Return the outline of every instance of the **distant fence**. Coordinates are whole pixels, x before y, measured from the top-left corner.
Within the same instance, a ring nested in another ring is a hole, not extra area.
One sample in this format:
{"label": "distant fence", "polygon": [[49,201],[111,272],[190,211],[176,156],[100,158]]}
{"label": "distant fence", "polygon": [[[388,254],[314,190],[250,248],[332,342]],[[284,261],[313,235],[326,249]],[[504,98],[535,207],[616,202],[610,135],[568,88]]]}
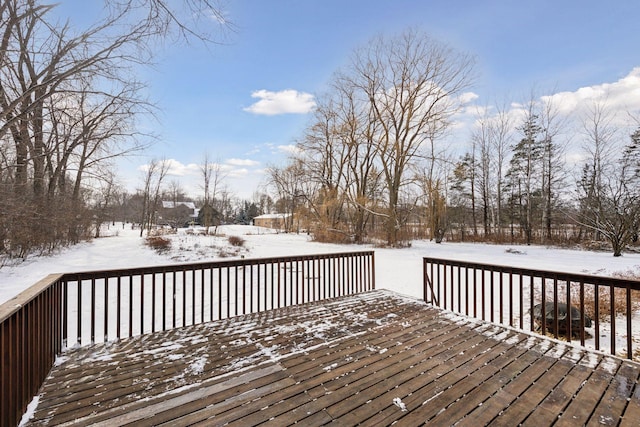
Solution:
{"label": "distant fence", "polygon": [[17,425],[28,404],[35,395],[64,347],[91,344],[282,307],[362,292],[375,288],[374,252],[366,251],[345,253],[257,259],[245,259],[216,262],[50,275],[15,298],[0,306],[0,426]]}
{"label": "distant fence", "polygon": [[[559,337],[630,359],[634,358],[633,318],[637,316],[640,302],[640,281],[503,266],[430,258],[423,258],[424,300],[440,307],[457,313],[514,327]],[[601,341],[601,335],[609,335],[608,340]],[[636,333],[640,325],[636,324]]]}

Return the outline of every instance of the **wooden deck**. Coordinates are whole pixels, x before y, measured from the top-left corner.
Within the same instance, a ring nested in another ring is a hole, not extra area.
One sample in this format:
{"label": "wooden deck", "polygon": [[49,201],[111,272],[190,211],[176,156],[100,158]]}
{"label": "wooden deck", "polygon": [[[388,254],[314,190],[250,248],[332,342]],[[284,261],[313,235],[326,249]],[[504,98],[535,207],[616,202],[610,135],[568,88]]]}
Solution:
{"label": "wooden deck", "polygon": [[418,425],[427,422],[433,425],[561,425],[638,425],[640,418],[640,364],[571,347],[552,340],[449,314],[419,301],[379,290],[364,294],[244,316],[67,351],[54,368],[42,388],[32,425],[228,425],[247,426],[260,424],[282,426],[297,423],[304,425]]}

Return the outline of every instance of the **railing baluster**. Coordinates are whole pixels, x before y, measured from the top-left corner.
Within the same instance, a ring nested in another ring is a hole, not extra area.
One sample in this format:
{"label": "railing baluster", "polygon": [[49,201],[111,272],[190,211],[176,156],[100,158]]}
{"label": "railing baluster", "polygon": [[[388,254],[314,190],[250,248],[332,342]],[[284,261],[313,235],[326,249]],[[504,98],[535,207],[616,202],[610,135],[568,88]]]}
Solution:
{"label": "railing baluster", "polygon": [[518,273],[519,295],[519,304],[520,308],[519,313],[519,320],[520,318],[519,325],[520,329],[524,329],[524,290],[523,277],[522,272]]}
{"label": "railing baluster", "polygon": [[186,326],[187,318],[187,307],[186,300],[187,302],[186,275],[186,270],[182,269],[182,277],[181,281],[182,295],[182,310],[181,314],[182,318],[182,326]]}
{"label": "railing baluster", "polygon": [[192,324],[196,324],[196,281],[195,277],[196,277],[195,269],[191,269],[191,282],[192,302],[191,306],[192,316]]}
{"label": "railing baluster", "polygon": [[176,302],[177,294],[176,271],[174,271],[176,270],[172,271],[172,328],[176,328]]}
{"label": "railing baluster", "polygon": [[91,344],[95,344],[95,324],[96,318],[95,320],[96,309],[95,305],[96,301],[95,294],[96,289],[95,286],[95,278],[91,278],[91,307],[90,336],[90,340]]}
{"label": "railing baluster", "polygon": [[145,309],[144,300],[144,291],[145,275],[141,273],[140,278],[140,334],[144,333],[144,313]]}
{"label": "railing baluster", "polygon": [[584,346],[585,344],[585,333],[584,329],[585,325],[585,303],[584,298],[585,300],[584,287],[584,280],[580,280],[579,288],[580,308],[581,317],[580,322],[580,329],[581,327],[580,335],[581,345]]}
{"label": "railing baluster", "polygon": [[596,350],[600,350],[600,341],[599,318],[599,285],[596,281],[594,284],[594,291],[595,299],[594,303],[595,319],[595,346]]}
{"label": "railing baluster", "polygon": [[210,300],[210,319],[212,322],[215,318],[214,317],[214,268],[210,266],[209,271],[209,288],[210,296],[209,294]]}
{"label": "railing baluster", "polygon": [[[249,312],[254,312],[254,300],[253,277],[253,273],[254,269],[252,264],[244,267],[245,273],[247,268],[249,268],[249,290],[250,288],[249,297]],[[244,286],[246,274],[243,274],[243,294],[246,295],[246,291]],[[259,305],[259,290],[255,290],[258,292],[258,307]],[[259,311],[259,307],[258,309],[257,311]]]}
{"label": "railing baluster", "polygon": [[133,335],[133,274],[129,275],[129,326],[129,333],[128,337],[132,337]]}
{"label": "railing baluster", "polygon": [[627,358],[632,360],[633,356],[633,351],[632,344],[633,340],[632,331],[632,313],[631,306],[632,308],[631,295],[631,291],[630,286],[628,283],[625,288],[626,296],[626,306],[627,328]]}
{"label": "railing baluster", "polygon": [[108,317],[109,309],[109,294],[108,290],[109,280],[106,275],[103,280],[104,286],[104,335],[103,342],[108,342],[108,323],[109,315]]}
{"label": "railing baluster", "polygon": [[508,274],[509,284],[509,327],[513,327],[513,295],[513,274],[510,270]]}
{"label": "railing baluster", "polygon": [[167,287],[166,272],[162,272],[162,284],[161,282],[162,288],[162,329],[163,331],[167,329],[166,327],[166,323],[167,315],[166,316],[167,306],[166,297],[167,291]]}
{"label": "railing baluster", "polygon": [[117,300],[116,315],[117,319],[116,324],[116,338],[119,339],[121,338],[121,317],[122,313],[121,302],[121,278],[119,275],[117,278]]}
{"label": "railing baluster", "polygon": [[238,267],[239,266],[235,265],[234,270],[234,311],[235,315],[238,315],[239,305],[239,296],[238,287],[239,283],[238,276]]}
{"label": "railing baluster", "polygon": [[612,283],[609,287],[610,295],[610,312],[611,330],[610,337],[611,353],[616,355],[616,326],[615,303],[615,289]]}
{"label": "railing baluster", "polygon": [[558,298],[558,280],[557,275],[554,275],[553,282],[553,286],[554,290],[553,294],[554,314],[553,318],[554,326],[554,337],[557,339],[559,335],[559,321]]}
{"label": "railing baluster", "polygon": [[573,319],[571,307],[572,307],[571,300],[571,282],[565,282],[566,300],[566,305],[568,309],[567,312],[567,319],[566,323],[567,327],[567,340],[570,342],[572,338],[573,331],[572,326]]}
{"label": "railing baluster", "polygon": [[499,322],[504,325],[504,272],[501,271],[499,277],[499,304],[500,308],[499,315]]}

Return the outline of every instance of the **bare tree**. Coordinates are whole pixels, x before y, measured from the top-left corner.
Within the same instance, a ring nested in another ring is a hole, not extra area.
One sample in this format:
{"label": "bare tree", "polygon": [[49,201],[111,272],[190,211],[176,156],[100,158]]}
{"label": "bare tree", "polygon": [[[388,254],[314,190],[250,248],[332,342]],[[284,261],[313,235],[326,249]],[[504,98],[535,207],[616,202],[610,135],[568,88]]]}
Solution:
{"label": "bare tree", "polygon": [[[223,170],[222,165],[220,161],[211,161],[209,155],[205,154],[200,170],[202,175],[203,181],[202,187],[204,192],[203,207],[212,211],[216,211],[216,198],[226,175]],[[206,232],[209,233],[209,227],[215,224],[209,223],[212,219],[212,215],[203,215],[204,222],[202,225],[206,227]],[[221,206],[218,206],[217,212],[221,210]]]}
{"label": "bare tree", "polygon": [[[485,115],[477,119],[477,125],[472,135],[472,156],[473,162],[472,173],[476,181],[480,197],[482,212],[483,235],[486,239],[491,233],[490,217],[492,192],[491,159],[492,155],[491,134],[491,122],[489,117]],[[472,181],[472,193],[474,212],[474,222],[475,222],[475,186]],[[476,226],[474,223],[474,232],[477,234],[476,230]]]}
{"label": "bare tree", "polygon": [[278,199],[276,205],[280,206],[279,213],[286,214],[285,226],[285,230],[289,232],[294,230],[294,226],[299,223],[299,218],[295,218],[304,212],[299,211],[306,207],[302,203],[311,198],[310,195],[315,194],[314,189],[308,188],[317,184],[304,178],[306,178],[304,163],[300,159],[292,158],[287,166],[282,167],[270,166],[267,171],[270,186],[275,189]]}
{"label": "bare tree", "polygon": [[603,237],[611,244],[614,258],[620,256],[627,246],[637,235],[640,222],[640,179],[639,150],[640,132],[636,131],[631,136],[631,141],[622,152],[622,156],[617,160],[611,153],[619,152],[618,129],[613,123],[614,115],[605,102],[598,102],[593,105],[584,121],[585,139],[584,147],[589,156],[583,167],[582,176],[578,184],[579,215],[577,219],[580,224],[594,232],[596,238]]}
{"label": "bare tree", "polygon": [[156,220],[156,216],[161,202],[162,184],[169,169],[169,162],[165,160],[160,161],[153,159],[146,167],[143,183],[143,188],[141,191],[143,198],[143,203],[140,224],[140,238],[146,228],[148,235]]}
{"label": "bare tree", "polygon": [[[25,223],[7,222],[12,226],[3,231],[4,235],[38,235],[38,240],[9,238],[14,243],[22,240],[20,252],[24,252],[29,245],[55,245],[56,240],[82,237],[83,232],[75,219],[87,208],[83,195],[92,180],[100,181],[104,162],[140,148],[133,116],[151,111],[151,105],[141,95],[142,86],[131,73],[137,65],[150,63],[159,41],[169,36],[177,36],[184,40],[195,39],[208,43],[216,40],[213,32],[231,27],[211,0],[186,0],[176,3],[159,0],[107,0],[103,18],[89,27],[78,31],[68,22],[55,22],[50,12],[56,5],[46,5],[37,0],[7,0],[0,3],[0,137],[2,141],[2,159],[7,170],[2,174],[4,188],[9,188],[21,206],[13,215],[30,210],[42,215],[42,222],[31,221],[40,228],[58,227],[48,234]],[[51,239],[48,243],[42,240],[45,236]]]}
{"label": "bare tree", "polygon": [[375,39],[366,47],[356,51],[353,57],[350,73],[353,85],[364,94],[371,104],[372,117],[379,125],[375,136],[377,155],[385,181],[387,194],[387,218],[386,223],[387,243],[393,246],[398,245],[401,225],[399,210],[401,189],[412,181],[411,169],[419,159],[425,141],[437,138],[449,125],[450,116],[459,109],[458,97],[470,83],[473,60],[468,56],[461,54],[417,31],[409,30],[394,38],[386,39],[381,36]]}
{"label": "bare tree", "polygon": [[98,187],[94,192],[93,199],[93,211],[95,231],[94,236],[96,238],[100,237],[101,229],[104,223],[113,219],[111,211],[122,191],[116,183],[114,172],[109,172],[102,175],[104,178]]}
{"label": "bare tree", "polygon": [[552,238],[552,223],[558,200],[560,199],[566,176],[566,170],[563,158],[564,148],[557,140],[565,121],[560,115],[552,97],[546,97],[543,101],[540,114],[540,122],[542,129],[541,140],[542,138],[542,184],[541,182],[543,239],[548,240]]}
{"label": "bare tree", "polygon": [[503,196],[502,192],[504,185],[504,170],[511,141],[513,126],[511,117],[505,107],[498,106],[495,113],[490,122],[489,129],[493,155],[493,170],[495,174],[495,218],[494,222],[497,227],[497,232],[500,237],[502,233],[502,214]]}

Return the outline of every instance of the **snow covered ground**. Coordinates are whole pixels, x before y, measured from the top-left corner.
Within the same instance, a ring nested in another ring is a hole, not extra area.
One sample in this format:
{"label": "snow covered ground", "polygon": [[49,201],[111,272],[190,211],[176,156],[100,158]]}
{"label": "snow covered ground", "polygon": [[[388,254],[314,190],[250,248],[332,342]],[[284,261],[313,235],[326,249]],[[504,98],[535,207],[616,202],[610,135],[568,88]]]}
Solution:
{"label": "snow covered ground", "polygon": [[309,236],[302,234],[278,234],[268,229],[250,226],[223,226],[217,231],[224,236],[206,236],[188,233],[184,228],[172,237],[172,248],[168,253],[161,255],[144,245],[144,239],[139,237],[139,230],[132,230],[130,226],[117,224],[104,231],[108,236],[75,246],[51,256],[30,258],[18,265],[0,267],[0,305],[49,274],[58,273],[162,265],[174,263],[200,262],[224,259],[218,255],[238,250],[228,243],[228,236],[238,236],[246,241],[244,247],[237,255],[251,258],[366,250],[375,249],[376,275],[376,286],[416,297],[422,297],[422,257],[429,256],[442,258],[556,271],[602,275],[607,276],[628,271],[640,276],[640,254],[630,254],[615,258],[608,252],[593,252],[532,246],[494,245],[467,243],[447,243],[437,244],[427,241],[414,241],[410,248],[400,249],[373,248],[369,246],[337,245],[312,242]]}
{"label": "snow covered ground", "polygon": [[[57,254],[45,257],[33,257],[16,266],[5,266],[0,269],[0,304],[6,301],[51,273],[59,273],[135,267],[229,259],[233,257],[258,258],[293,255],[329,253],[375,249],[376,277],[376,287],[388,289],[413,297],[422,297],[422,257],[426,256],[537,269],[601,275],[611,275],[621,273],[640,275],[640,254],[630,254],[617,258],[606,252],[601,253],[533,246],[495,245],[464,243],[447,243],[437,244],[426,241],[414,241],[410,248],[402,249],[373,248],[369,246],[337,245],[312,242],[309,236],[302,234],[279,234],[267,229],[249,226],[229,226],[219,227],[218,236],[206,236],[193,229],[181,229],[177,234],[168,236],[172,239],[171,250],[162,255],[147,247],[139,236],[139,230],[131,229],[130,225],[115,224],[104,230],[104,237],[64,250]],[[246,240],[242,248],[229,244],[229,236],[236,236]],[[607,325],[601,324],[601,341],[607,343]],[[617,331],[626,330],[622,324]]]}

